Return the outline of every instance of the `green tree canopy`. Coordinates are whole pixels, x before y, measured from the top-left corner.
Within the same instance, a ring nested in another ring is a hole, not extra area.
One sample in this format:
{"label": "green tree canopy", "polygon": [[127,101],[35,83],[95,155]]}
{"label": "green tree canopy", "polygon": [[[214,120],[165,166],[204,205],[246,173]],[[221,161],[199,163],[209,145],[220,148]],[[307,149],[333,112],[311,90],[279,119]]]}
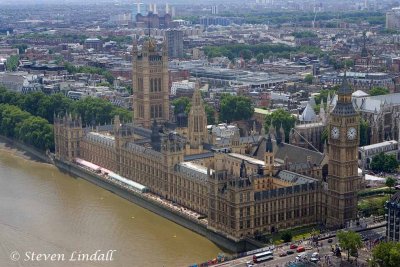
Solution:
{"label": "green tree canopy", "polygon": [[313,79],[314,79],[313,75],[309,74],[307,74],[304,79],[304,82],[308,84],[312,84],[313,83]]}
{"label": "green tree canopy", "polygon": [[[265,123],[265,127],[268,128],[271,124],[271,120],[276,129],[280,129],[281,124],[285,132],[285,141],[289,141],[289,134],[292,128],[294,127],[296,119],[293,115],[286,111],[282,109],[278,109],[267,115],[266,116]],[[268,132],[268,129],[266,129],[266,132]]]}
{"label": "green tree canopy", "polygon": [[315,99],[316,104],[320,104],[322,99],[326,105],[327,101],[327,98],[329,94],[331,97],[332,98],[336,92],[338,88],[336,87],[332,88],[334,89],[327,90],[329,89],[324,89],[320,91],[319,90],[319,95],[316,95],[314,99]]}
{"label": "green tree canopy", "polygon": [[53,131],[52,127],[47,120],[42,118],[33,116],[29,113],[25,111],[22,111],[19,107],[7,104],[0,104],[0,133],[12,138],[15,138],[25,143],[33,146],[39,149],[44,150],[48,149],[53,150],[54,148],[54,142]]}
{"label": "green tree canopy", "polygon": [[355,255],[353,254],[357,254],[358,249],[362,247],[362,240],[360,234],[357,233],[353,231],[339,231],[337,234],[338,241],[340,246],[342,249],[347,251],[348,255],[348,261],[350,257],[350,254]]}
{"label": "green tree canopy", "polygon": [[246,59],[251,59],[252,56],[262,53],[268,57],[273,56],[285,58],[289,58],[291,53],[301,52],[305,53],[309,53],[318,55],[322,55],[322,51],[318,48],[306,46],[297,47],[293,47],[282,44],[258,44],[254,45],[244,44],[228,44],[230,45],[214,46],[210,46],[204,47],[204,52],[209,58],[221,56],[226,56],[231,60],[235,58],[239,58],[241,56]]}
{"label": "green tree canopy", "polygon": [[245,120],[250,119],[254,112],[254,108],[252,105],[251,101],[248,97],[240,96],[234,96],[226,94],[221,97],[220,108],[220,120],[229,122],[241,120]]}
{"label": "green tree canopy", "polygon": [[381,153],[373,157],[372,161],[370,165],[371,169],[376,172],[384,172],[393,173],[398,168],[399,164],[397,160],[395,155],[390,154],[386,154],[382,152]]}
{"label": "green tree canopy", "polygon": [[17,138],[27,144],[33,145],[33,146],[42,150],[48,150],[46,149],[54,150],[54,140],[52,124],[51,126],[48,121],[42,118],[33,116],[29,116],[28,118],[17,124],[15,130]]}
{"label": "green tree canopy", "polygon": [[6,62],[6,69],[9,71],[16,71],[18,67],[19,63],[19,56],[17,55],[13,55],[9,57]]}
{"label": "green tree canopy", "polygon": [[264,54],[263,53],[258,53],[260,54],[257,54],[256,58],[257,60],[258,65],[259,64],[263,63],[264,58]]}
{"label": "green tree canopy", "polygon": [[371,96],[384,95],[389,94],[389,89],[382,87],[373,87],[369,92],[369,93]]}
{"label": "green tree canopy", "polygon": [[392,177],[387,177],[385,183],[385,185],[391,189],[396,185],[396,179]]}
{"label": "green tree canopy", "polygon": [[174,106],[174,114],[176,115],[180,113],[182,109],[187,115],[190,111],[191,106],[191,102],[190,98],[186,97],[180,97],[178,98],[177,98],[172,101],[172,105]]}
{"label": "green tree canopy", "polygon": [[119,115],[121,120],[122,121],[132,121],[132,112],[126,109],[113,105],[108,100],[97,98],[88,97],[77,101],[75,101],[61,94],[47,95],[41,92],[35,92],[27,94],[22,94],[8,91],[4,88],[0,88],[0,103],[14,105],[25,111],[29,112],[30,114],[44,118],[52,124],[54,114],[62,115],[66,112],[71,112],[81,115],[84,124],[99,124],[110,123],[114,115]]}
{"label": "green tree canopy", "polygon": [[300,32],[295,32],[291,34],[296,38],[307,38],[311,37],[314,38],[318,36],[318,35],[313,32],[307,31],[304,31]]}
{"label": "green tree canopy", "polygon": [[214,125],[216,123],[215,118],[215,111],[214,107],[208,104],[205,104],[204,106],[207,118],[207,123],[210,125]]}
{"label": "green tree canopy", "polygon": [[372,258],[371,265],[375,267],[396,267],[400,266],[400,243],[398,242],[382,242],[373,248],[372,253]]}
{"label": "green tree canopy", "polygon": [[242,59],[249,60],[251,59],[253,54],[251,50],[249,49],[243,49],[240,53],[241,57],[242,57],[244,58]]}
{"label": "green tree canopy", "polygon": [[287,242],[291,242],[293,237],[292,233],[289,231],[285,231],[281,234],[281,238],[285,243]]}
{"label": "green tree canopy", "polygon": [[1,121],[0,125],[0,129],[1,133],[9,137],[15,137],[15,129],[17,124],[20,123],[26,119],[31,115],[27,112],[23,111],[19,108],[15,106],[7,104],[0,104],[0,121]]}
{"label": "green tree canopy", "polygon": [[96,67],[84,66],[75,66],[70,63],[67,62],[63,64],[65,68],[68,72],[69,73],[86,73],[102,75],[107,81],[109,84],[113,84],[114,80],[114,78],[111,72],[105,69]]}

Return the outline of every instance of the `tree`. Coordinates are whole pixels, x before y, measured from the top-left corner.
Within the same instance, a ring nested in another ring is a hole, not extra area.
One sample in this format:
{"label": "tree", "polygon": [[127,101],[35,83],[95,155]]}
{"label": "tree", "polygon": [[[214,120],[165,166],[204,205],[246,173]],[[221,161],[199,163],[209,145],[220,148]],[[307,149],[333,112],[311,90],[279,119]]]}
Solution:
{"label": "tree", "polygon": [[336,87],[331,88],[333,89],[328,90],[326,89],[319,91],[319,95],[315,96],[315,100],[316,104],[320,104],[322,99],[325,102],[323,103],[327,103],[327,98],[329,94],[332,98],[336,92],[338,88]]}
{"label": "tree", "polygon": [[368,121],[364,120],[365,119],[360,118],[360,141],[359,146],[364,146],[369,144],[369,135],[368,133],[369,125]]}
{"label": "tree", "polygon": [[281,240],[282,238],[283,242],[287,243],[285,242],[291,242],[292,238],[293,237],[291,232],[290,231],[286,231],[281,234]]}
{"label": "tree", "polygon": [[226,94],[221,97],[220,108],[220,120],[223,121],[229,121],[227,122],[242,120],[247,120],[252,116],[254,112],[254,108],[252,105],[250,98],[242,96],[234,96]]}
{"label": "tree", "polygon": [[242,58],[246,60],[250,60],[252,57],[252,51],[249,49],[245,49],[241,51],[240,54]]}
{"label": "tree", "polygon": [[384,95],[389,94],[389,89],[381,87],[373,87],[369,92],[369,93],[371,96]]}
{"label": "tree", "polygon": [[269,127],[271,124],[271,120],[276,129],[279,129],[282,124],[285,134],[285,141],[289,141],[289,134],[292,128],[294,127],[296,119],[293,115],[286,111],[282,109],[278,109],[267,115],[266,116],[265,123],[265,127]]}
{"label": "tree", "polygon": [[312,84],[313,80],[313,75],[309,74],[307,74],[304,79],[304,82],[310,84]]}
{"label": "tree", "polygon": [[191,100],[187,97],[180,97],[178,98],[177,98],[172,101],[172,105],[174,106],[174,114],[176,115],[180,113],[182,111],[186,113],[187,114],[189,113],[191,106]]}
{"label": "tree", "polygon": [[9,71],[16,71],[18,67],[19,61],[19,56],[17,55],[13,55],[9,57],[6,62],[6,69]]}
{"label": "tree", "polygon": [[42,118],[34,116],[30,116],[30,117],[21,122],[22,123],[17,124],[15,130],[17,138],[27,144],[33,145],[35,147],[42,150],[48,150],[46,149],[54,150],[54,139],[52,126],[48,122],[48,121]]}
{"label": "tree", "polygon": [[360,234],[357,233],[352,231],[338,231],[337,236],[340,247],[348,252],[348,261],[350,258],[350,254],[355,255],[357,255],[358,249],[362,247],[362,240]]}
{"label": "tree", "polygon": [[108,101],[98,98],[87,97],[73,103],[72,109],[75,113],[80,114],[82,119],[83,125],[87,124],[90,125],[96,125],[101,124],[110,123],[113,117],[112,112],[115,107]]}
{"label": "tree", "polygon": [[27,112],[23,111],[19,108],[15,106],[7,104],[1,104],[0,107],[0,132],[5,135],[9,137],[15,137],[15,128],[17,124],[23,121],[29,117],[31,115]]}
{"label": "tree", "polygon": [[371,264],[372,266],[381,267],[396,267],[400,266],[400,243],[398,242],[382,242],[373,248],[372,253],[372,257]]}
{"label": "tree", "polygon": [[395,155],[389,154],[384,154],[382,151],[381,153],[373,157],[372,161],[370,165],[371,169],[376,172],[385,172],[392,173],[398,168],[399,164],[397,160]]}
{"label": "tree", "polygon": [[264,59],[264,54],[262,53],[258,53],[256,57],[257,61],[258,64],[262,64]]}
{"label": "tree", "polygon": [[207,123],[210,125],[214,125],[216,123],[215,118],[215,111],[214,107],[210,106],[212,105],[206,104],[204,106],[207,118]]}
{"label": "tree", "polygon": [[28,45],[26,44],[17,44],[12,47],[17,48],[18,48],[19,52],[19,54],[24,54],[26,49],[28,48]]}
{"label": "tree", "polygon": [[385,185],[391,189],[396,185],[396,179],[392,177],[387,177],[385,183]]}
{"label": "tree", "polygon": [[294,32],[292,35],[296,38],[314,38],[319,36],[313,32],[308,31],[304,31],[302,32]]}

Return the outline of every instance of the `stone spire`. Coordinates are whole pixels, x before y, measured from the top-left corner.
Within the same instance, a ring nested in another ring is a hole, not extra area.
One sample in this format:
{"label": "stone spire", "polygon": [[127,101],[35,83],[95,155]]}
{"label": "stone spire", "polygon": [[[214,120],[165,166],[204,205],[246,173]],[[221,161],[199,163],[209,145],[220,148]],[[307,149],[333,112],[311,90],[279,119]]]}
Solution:
{"label": "stone spire", "polygon": [[271,134],[269,134],[266,142],[266,152],[273,153],[273,145],[272,141]]}
{"label": "stone spire", "polygon": [[326,115],[325,111],[324,102],[322,98],[321,100],[320,107],[319,116],[322,123],[325,124],[326,122]]}

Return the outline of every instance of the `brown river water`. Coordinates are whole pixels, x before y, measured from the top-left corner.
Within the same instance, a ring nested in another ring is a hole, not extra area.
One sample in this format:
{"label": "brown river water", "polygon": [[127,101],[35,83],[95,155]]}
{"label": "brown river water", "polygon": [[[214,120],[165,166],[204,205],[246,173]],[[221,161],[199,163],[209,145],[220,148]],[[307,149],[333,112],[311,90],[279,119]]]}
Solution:
{"label": "brown river water", "polygon": [[195,263],[200,263],[216,257],[223,250],[203,237],[88,182],[82,179],[77,179],[61,172],[54,166],[31,160],[14,149],[4,148],[4,144],[0,144],[0,267],[17,266],[55,266],[116,266],[120,267],[141,266],[188,266]]}

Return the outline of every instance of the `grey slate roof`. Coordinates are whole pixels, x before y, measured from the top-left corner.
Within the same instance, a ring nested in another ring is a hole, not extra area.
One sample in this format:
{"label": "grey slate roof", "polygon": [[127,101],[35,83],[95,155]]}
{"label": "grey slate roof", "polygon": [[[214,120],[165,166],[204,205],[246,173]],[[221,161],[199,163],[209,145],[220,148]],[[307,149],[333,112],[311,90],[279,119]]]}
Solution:
{"label": "grey slate roof", "polygon": [[277,175],[278,178],[282,180],[296,184],[304,184],[316,182],[317,180],[313,178],[299,174],[289,171],[285,170],[281,170]]}
{"label": "grey slate roof", "polygon": [[[275,158],[283,162],[287,155],[288,161],[292,164],[298,164],[307,162],[307,156],[310,156],[311,162],[315,164],[320,165],[323,160],[325,156],[323,153],[318,152],[286,143],[277,144],[276,140],[272,140],[273,144],[273,149]],[[257,146],[253,149],[252,156],[262,160],[264,159],[264,151],[266,151],[266,138],[262,138],[259,142]]]}

